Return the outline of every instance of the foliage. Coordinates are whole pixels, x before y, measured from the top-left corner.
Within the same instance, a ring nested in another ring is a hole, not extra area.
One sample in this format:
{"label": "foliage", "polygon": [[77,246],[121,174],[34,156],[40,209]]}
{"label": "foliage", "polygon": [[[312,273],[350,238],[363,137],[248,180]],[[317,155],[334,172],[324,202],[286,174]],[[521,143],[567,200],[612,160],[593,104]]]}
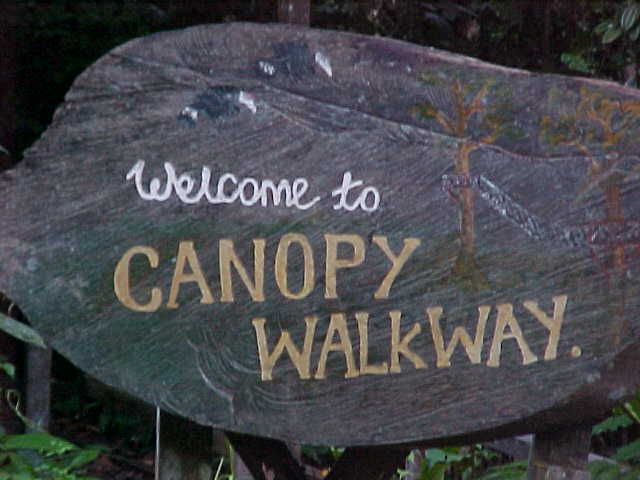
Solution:
{"label": "foliage", "polygon": [[[456,447],[444,449],[432,449],[422,452],[414,450],[407,459],[408,468],[397,471],[400,480],[447,480],[451,479],[462,480],[472,479],[479,480],[525,480],[527,472],[527,461],[520,461],[491,466],[487,466],[496,455],[481,445],[475,445],[471,447]],[[629,443],[618,448],[611,458],[592,462],[587,467],[592,476],[592,480],[640,480],[640,438]],[[633,400],[615,409],[609,417],[593,428],[593,435],[600,435],[607,432],[613,432],[621,428],[628,427],[636,423],[640,426],[640,390]]]}
{"label": "foliage", "polygon": [[459,447],[435,448],[424,451],[413,450],[407,459],[407,468],[398,471],[399,480],[444,480],[450,478],[455,478],[461,480],[468,480],[479,479],[478,474],[486,469],[486,465],[498,455],[481,445],[477,444],[472,446]]}
{"label": "foliage", "polygon": [[597,34],[602,36],[602,44],[612,43],[622,37],[626,37],[632,42],[637,41],[640,37],[640,5],[636,2],[629,2],[621,8],[616,16],[612,19],[608,19],[599,24],[594,31]]}
{"label": "foliage", "polygon": [[595,435],[607,432],[615,431],[620,428],[632,426],[634,422],[640,425],[640,390],[633,400],[625,403],[620,407],[618,407],[613,410],[613,414],[593,428],[593,434]]}
{"label": "foliage", "polygon": [[[637,72],[638,52],[640,48],[640,3],[635,0],[630,0],[617,5],[612,2],[595,2],[601,4],[596,12],[601,14],[590,18],[581,25],[583,35],[581,42],[574,42],[571,51],[563,53],[561,57],[562,61],[572,70],[597,76],[613,78],[622,82],[629,86],[637,86]],[[599,42],[595,41],[595,37],[599,38]]]}
{"label": "foliage", "polygon": [[565,64],[572,70],[582,73],[589,74],[595,73],[595,69],[592,63],[586,60],[581,54],[569,53],[563,53],[561,56],[561,61]]}
{"label": "foliage", "polygon": [[[34,480],[38,479],[67,480],[91,480],[91,477],[83,476],[82,471],[102,453],[104,447],[94,446],[79,447],[67,441],[43,431],[21,434],[0,434],[0,480]],[[45,347],[43,340],[37,332],[26,325],[0,313],[0,330],[12,335],[21,340],[41,348]],[[19,409],[20,396],[16,390],[5,390],[5,399],[17,416],[22,419],[28,428],[35,428],[22,414]],[[15,366],[3,359],[0,362],[0,368],[12,377],[15,373]]]}
{"label": "foliage", "polygon": [[0,480],[11,479],[20,480],[43,479],[68,480],[88,480],[92,477],[83,476],[82,472],[88,464],[95,460],[103,452],[103,447],[91,446],[81,448],[71,443],[46,433],[41,432],[16,435],[6,435],[0,436]]}
{"label": "foliage", "polygon": [[[610,461],[603,460],[590,463],[588,469],[594,480],[635,480],[640,479],[640,438],[618,448],[612,457]],[[613,414],[593,428],[593,435],[600,435],[629,427],[635,424],[640,425],[640,390],[634,399],[613,410]]]}
{"label": "foliage", "polygon": [[519,461],[492,467],[482,476],[477,480],[524,480],[526,477],[527,465],[527,461]]}
{"label": "foliage", "polygon": [[46,348],[44,341],[40,335],[34,329],[23,323],[19,322],[0,312],[0,330],[1,330],[22,341],[42,348]]}

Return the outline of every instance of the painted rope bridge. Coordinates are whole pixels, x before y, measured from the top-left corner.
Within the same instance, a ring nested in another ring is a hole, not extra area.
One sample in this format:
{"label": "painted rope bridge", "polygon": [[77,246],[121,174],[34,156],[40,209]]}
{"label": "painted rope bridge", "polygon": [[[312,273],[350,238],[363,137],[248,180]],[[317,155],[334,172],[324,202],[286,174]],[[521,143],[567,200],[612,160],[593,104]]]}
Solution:
{"label": "painted rope bridge", "polygon": [[287,26],[233,24],[199,27],[137,39],[108,53],[78,78],[47,131],[17,168],[0,174],[4,202],[0,206],[0,290],[16,301],[54,348],[103,381],[199,423],[238,432],[308,443],[362,445],[491,437],[592,420],[635,390],[639,382],[639,176],[640,93],[613,84],[558,76],[535,75],[397,41]]}

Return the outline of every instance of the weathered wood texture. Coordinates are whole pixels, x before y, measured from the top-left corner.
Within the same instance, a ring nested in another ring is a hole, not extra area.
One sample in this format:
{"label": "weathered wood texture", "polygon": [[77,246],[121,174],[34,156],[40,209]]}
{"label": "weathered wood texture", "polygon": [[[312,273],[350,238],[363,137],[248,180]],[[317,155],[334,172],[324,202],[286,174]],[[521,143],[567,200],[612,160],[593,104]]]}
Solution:
{"label": "weathered wood texture", "polygon": [[589,422],[632,393],[639,383],[640,235],[637,137],[640,133],[640,92],[609,83],[517,71],[398,41],[279,25],[227,24],[164,33],[132,41],[110,52],[78,78],[49,128],[19,166],[0,175],[0,290],[16,301],[52,345],[85,370],[108,383],[206,426],[289,441],[345,445],[457,441],[542,430],[572,422]]}

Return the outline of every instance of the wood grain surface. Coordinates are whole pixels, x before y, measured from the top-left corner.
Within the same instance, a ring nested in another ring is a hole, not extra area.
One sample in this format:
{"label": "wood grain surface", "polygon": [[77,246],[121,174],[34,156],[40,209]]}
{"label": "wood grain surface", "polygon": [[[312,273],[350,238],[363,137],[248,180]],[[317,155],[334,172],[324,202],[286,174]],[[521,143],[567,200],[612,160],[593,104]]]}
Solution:
{"label": "wood grain surface", "polygon": [[109,52],[77,79],[47,131],[16,168],[0,173],[0,290],[17,303],[52,346],[87,372],[154,405],[204,424],[239,433],[301,443],[363,445],[486,438],[593,420],[633,392],[640,382],[639,306],[640,200],[639,182],[640,92],[606,82],[517,71],[436,50],[391,40],[284,25],[225,24],[198,27],[136,39]]}

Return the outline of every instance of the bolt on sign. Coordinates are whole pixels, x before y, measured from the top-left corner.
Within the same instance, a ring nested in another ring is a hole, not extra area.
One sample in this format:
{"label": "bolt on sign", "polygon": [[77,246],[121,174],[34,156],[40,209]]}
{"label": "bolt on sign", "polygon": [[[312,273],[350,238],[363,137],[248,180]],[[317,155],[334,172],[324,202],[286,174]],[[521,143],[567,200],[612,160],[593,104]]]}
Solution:
{"label": "bolt on sign", "polygon": [[47,130],[18,167],[0,174],[3,201],[0,205],[0,290],[13,299],[54,347],[87,372],[146,401],[204,424],[239,432],[307,443],[362,445],[468,438],[546,429],[571,422],[593,420],[634,391],[640,381],[640,92],[613,83],[519,71],[393,40],[279,25],[228,24],[203,26],[133,40],[105,55],[77,79]]}

